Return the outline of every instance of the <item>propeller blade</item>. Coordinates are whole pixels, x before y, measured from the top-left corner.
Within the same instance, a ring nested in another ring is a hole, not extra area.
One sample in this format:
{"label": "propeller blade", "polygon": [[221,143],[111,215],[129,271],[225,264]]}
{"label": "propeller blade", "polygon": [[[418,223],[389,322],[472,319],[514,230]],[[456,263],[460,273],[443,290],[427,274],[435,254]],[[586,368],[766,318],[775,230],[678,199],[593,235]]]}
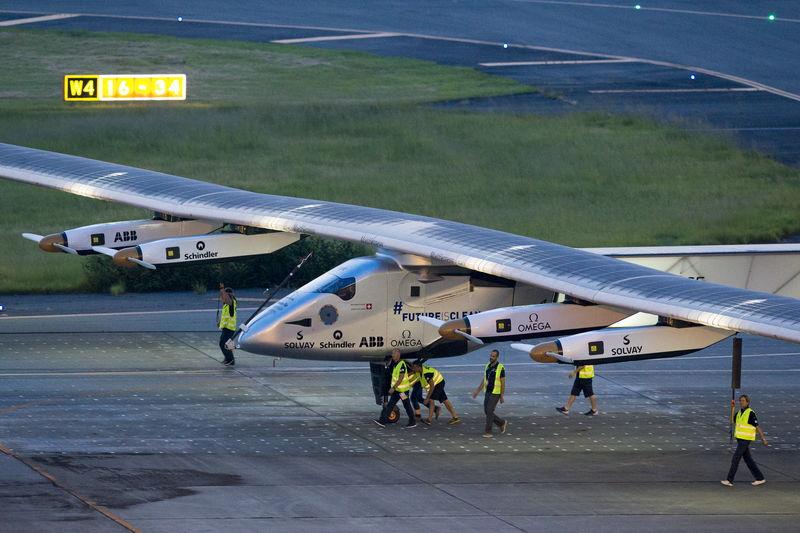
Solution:
{"label": "propeller blade", "polygon": [[513,349],[527,353],[531,352],[535,346],[533,345],[521,343],[513,343],[509,346]]}
{"label": "propeller blade", "polygon": [[110,248],[102,246],[92,246],[92,250],[99,253],[112,257],[116,256],[117,250]]}
{"label": "propeller blade", "polygon": [[468,340],[476,344],[483,345],[484,343],[482,340],[476,337],[461,330],[455,328],[454,332],[462,336]]}
{"label": "propeller blade", "polygon": [[56,243],[51,244],[57,248],[67,253],[74,255],[78,255],[78,252],[74,249],[64,245]]}
{"label": "propeller blade", "polygon": [[444,321],[432,317],[421,315],[420,314],[419,319],[419,320],[427,323],[437,328],[439,328],[443,323],[444,325]]}
{"label": "propeller blade", "polygon": [[152,264],[142,260],[135,258],[131,257],[127,257],[128,261],[132,262],[150,270],[156,270],[156,266]]}
{"label": "propeller blade", "polygon": [[43,236],[31,233],[21,233],[22,237],[28,240],[30,240],[38,243],[43,237]]}

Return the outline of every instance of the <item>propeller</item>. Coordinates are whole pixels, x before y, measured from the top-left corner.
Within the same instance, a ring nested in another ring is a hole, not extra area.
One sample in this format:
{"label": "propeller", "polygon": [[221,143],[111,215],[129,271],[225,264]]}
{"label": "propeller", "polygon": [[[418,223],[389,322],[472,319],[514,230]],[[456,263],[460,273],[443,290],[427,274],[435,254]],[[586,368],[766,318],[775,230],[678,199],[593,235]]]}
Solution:
{"label": "propeller", "polygon": [[[538,346],[528,344],[520,343],[512,343],[510,346],[512,349],[524,352],[532,356],[533,358],[534,351]],[[575,362],[573,360],[562,355],[556,352],[551,351],[547,351],[540,354],[538,353],[536,354],[537,356],[544,355],[551,357],[554,359],[567,364],[572,364]],[[539,360],[538,362],[544,362]]]}
{"label": "propeller", "polygon": [[[55,235],[43,236],[31,233],[22,233],[23,238],[39,243],[40,248],[46,251],[52,252],[56,250],[49,249],[47,248],[53,247],[66,253],[74,255],[78,255],[78,251],[62,243],[64,238],[60,235]],[[62,240],[62,242],[57,242],[58,240]]]}
{"label": "propeller", "polygon": [[[482,340],[460,329],[451,329],[452,332],[463,337],[469,341],[476,344],[481,345],[485,344]],[[441,320],[433,318],[428,316],[420,315],[418,319],[436,327],[437,329],[441,327],[445,322]]]}
{"label": "propeller", "polygon": [[119,266],[124,266],[124,262],[120,263],[123,258],[128,261],[136,264],[151,270],[156,270],[156,266],[150,263],[128,255],[121,255],[119,254],[125,250],[117,250],[102,246],[92,246],[93,251],[112,257]]}

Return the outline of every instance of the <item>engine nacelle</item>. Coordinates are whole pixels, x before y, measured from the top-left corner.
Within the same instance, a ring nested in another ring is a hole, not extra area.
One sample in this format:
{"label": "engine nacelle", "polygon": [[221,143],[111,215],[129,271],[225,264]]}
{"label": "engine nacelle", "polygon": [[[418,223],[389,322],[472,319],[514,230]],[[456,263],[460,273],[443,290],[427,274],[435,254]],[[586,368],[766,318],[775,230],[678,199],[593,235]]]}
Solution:
{"label": "engine nacelle", "polygon": [[[221,225],[217,222],[194,220],[169,221],[156,219],[144,219],[95,224],[66,230],[60,233],[49,235],[36,239],[41,249],[47,252],[59,252],[70,251],[81,255],[96,253],[93,247],[100,246],[115,249],[124,248],[167,237],[190,235],[210,232]],[[39,237],[31,234],[25,234],[26,238]]]}
{"label": "engine nacelle", "polygon": [[439,334],[444,338],[450,340],[459,340],[458,330],[478,338],[485,342],[507,341],[543,337],[550,337],[560,334],[568,334],[604,328],[635,313],[596,305],[581,305],[573,303],[551,303],[499,308],[475,314],[459,319],[449,321],[439,326]]}
{"label": "engine nacelle", "polygon": [[138,264],[152,269],[154,265],[177,264],[192,262],[213,261],[272,253],[301,239],[301,234],[280,232],[270,232],[249,235],[237,233],[221,233],[161,239],[117,251],[108,251],[98,250],[112,255],[115,265],[126,267],[134,267]]}
{"label": "engine nacelle", "polygon": [[733,335],[735,332],[704,326],[675,327],[666,325],[625,328],[608,328],[564,337],[534,346],[523,344],[513,344],[512,348],[527,352],[534,361],[546,363],[557,362],[572,364],[598,364],[679,356],[700,350],[717,343]]}

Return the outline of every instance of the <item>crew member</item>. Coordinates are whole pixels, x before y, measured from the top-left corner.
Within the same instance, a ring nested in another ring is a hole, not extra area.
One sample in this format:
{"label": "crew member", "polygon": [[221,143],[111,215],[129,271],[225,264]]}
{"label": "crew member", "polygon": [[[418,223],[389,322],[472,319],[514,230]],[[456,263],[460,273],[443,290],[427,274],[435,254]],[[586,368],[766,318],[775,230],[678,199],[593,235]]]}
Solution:
{"label": "crew member", "polygon": [[385,427],[388,422],[388,415],[391,413],[398,401],[402,401],[403,405],[408,416],[408,422],[405,428],[411,428],[416,427],[416,421],[409,397],[407,393],[411,389],[416,378],[410,370],[407,363],[401,359],[401,353],[399,349],[393,349],[391,355],[391,379],[389,391],[390,399],[381,412],[380,418],[373,421],[380,426]]}
{"label": "crew member", "polygon": [[228,366],[235,366],[234,351],[226,346],[229,340],[234,336],[237,325],[237,312],[238,302],[235,296],[232,288],[227,288],[220,282],[219,287],[220,292],[219,297],[223,305],[219,318],[218,326],[221,331],[219,345],[224,357],[223,365]]}
{"label": "crew member", "polygon": [[[766,481],[756,462],[752,458],[749,447],[750,443],[755,440],[757,432],[764,446],[769,445],[760,426],[755,413],[750,407],[750,401],[748,396],[744,394],[739,397],[740,411],[732,418],[735,423],[735,430],[734,435],[737,441],[737,447],[733,456],[727,478],[720,482],[726,486],[733,486],[733,481],[742,457],[755,479],[751,484],[757,486],[765,483]],[[731,400],[731,414],[733,415],[735,404],[734,400]]]}
{"label": "crew member", "polygon": [[491,350],[489,357],[489,363],[486,364],[483,378],[478,388],[473,391],[472,396],[474,399],[485,387],[484,408],[486,416],[485,429],[483,437],[489,438],[493,438],[492,429],[494,423],[500,428],[501,433],[505,433],[508,426],[508,421],[505,421],[494,413],[498,403],[504,403],[505,380],[505,372],[504,365],[499,362],[499,350]]}
{"label": "crew member", "polygon": [[421,419],[424,424],[431,425],[434,412],[438,420],[439,413],[442,408],[438,405],[434,406],[435,402],[443,403],[451,415],[448,425],[454,425],[461,422],[445,392],[445,383],[444,376],[436,369],[430,366],[423,364],[421,360],[416,360],[412,365],[412,371],[417,375],[421,388],[426,389],[427,393],[425,400],[421,403],[429,407],[429,411],[427,419]]}
{"label": "crew member", "polygon": [[[424,399],[422,390],[422,386],[419,380],[415,381],[411,390],[410,399],[417,419],[421,419],[421,405],[427,405]],[[438,405],[436,408],[436,415],[438,419],[438,414],[441,409]],[[412,370],[413,373],[413,367]]]}
{"label": "crew member", "polygon": [[592,408],[583,415],[594,416],[599,414],[597,407],[597,401],[596,396],[593,391],[593,385],[594,369],[593,365],[579,365],[576,369],[569,373],[569,378],[575,378],[570,394],[565,405],[565,406],[555,408],[564,415],[569,415],[570,409],[576,400],[582,390],[585,398],[589,399]]}

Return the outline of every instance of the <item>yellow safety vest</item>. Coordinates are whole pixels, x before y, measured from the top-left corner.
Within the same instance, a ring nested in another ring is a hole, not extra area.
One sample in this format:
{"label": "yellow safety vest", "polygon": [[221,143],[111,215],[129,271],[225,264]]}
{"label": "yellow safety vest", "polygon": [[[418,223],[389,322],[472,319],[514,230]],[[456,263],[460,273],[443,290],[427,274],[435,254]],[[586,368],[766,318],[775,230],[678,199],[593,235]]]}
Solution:
{"label": "yellow safety vest", "polygon": [[[502,389],[501,378],[501,374],[504,370],[504,367],[502,363],[498,363],[495,372],[495,378],[493,387],[492,394],[500,394]],[[486,385],[488,388],[488,377],[487,373],[490,365],[491,364],[487,363],[484,371],[485,375]]]}
{"label": "yellow safety vest", "polygon": [[750,441],[754,441],[756,437],[756,427],[750,424],[749,423],[749,416],[752,411],[749,407],[746,409],[742,410],[736,415],[735,438]]}
{"label": "yellow safety vest", "polygon": [[394,388],[398,392],[405,392],[409,390],[415,381],[412,377],[407,364],[404,360],[400,360],[394,367],[392,371],[392,378],[391,385],[394,385],[400,377],[401,370],[404,371],[404,375],[403,380]]}
{"label": "yellow safety vest", "polygon": [[586,379],[593,378],[594,376],[594,370],[593,365],[585,365],[580,369],[579,374],[578,373],[579,378]]}
{"label": "yellow safety vest", "polygon": [[443,376],[438,370],[430,366],[422,365],[422,371],[418,374],[421,385],[425,388],[430,387],[424,374],[428,373],[433,372],[434,374],[432,378],[432,385],[434,387],[444,380]]}
{"label": "yellow safety vest", "polygon": [[[219,329],[226,329],[234,331],[236,330],[237,318],[237,311],[235,302],[232,304],[223,304],[222,311],[220,316],[219,325]],[[229,310],[232,305],[233,310],[232,317]]]}

